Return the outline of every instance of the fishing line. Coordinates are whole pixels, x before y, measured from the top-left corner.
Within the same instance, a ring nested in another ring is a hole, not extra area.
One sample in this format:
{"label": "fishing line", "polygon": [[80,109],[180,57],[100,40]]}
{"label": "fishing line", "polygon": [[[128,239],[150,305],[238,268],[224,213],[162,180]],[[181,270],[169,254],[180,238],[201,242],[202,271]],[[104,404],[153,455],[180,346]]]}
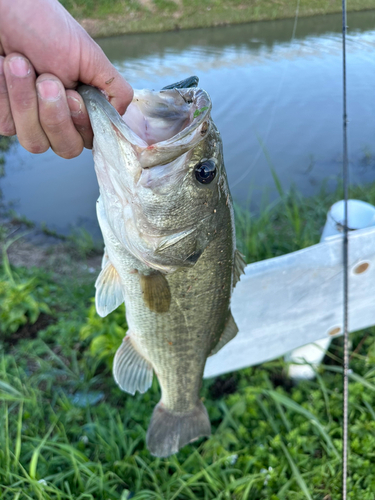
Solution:
{"label": "fishing line", "polygon": [[349,394],[348,385],[349,349],[348,320],[348,159],[347,136],[347,106],[346,83],[346,35],[347,29],[346,0],[342,0],[342,30],[343,74],[343,174],[344,196],[344,223],[343,227],[344,231],[343,246],[343,320],[344,342],[343,369],[343,426],[342,430],[343,434],[342,467],[342,499],[347,500],[347,482],[348,460],[348,398]]}
{"label": "fishing line", "polygon": [[[283,86],[288,66],[289,65],[285,65],[283,73],[281,78],[279,84],[274,104],[271,111],[271,115],[268,124],[264,140],[266,142],[273,124],[275,115],[276,108],[276,104],[278,103],[281,90]],[[243,181],[245,177],[249,174],[259,159],[263,151],[262,147],[259,147],[258,151],[250,166],[246,169],[240,177],[230,184],[231,188],[235,187],[237,185]],[[300,0],[297,0],[296,10],[295,15],[293,30],[290,42],[291,44],[295,38],[299,15]]]}

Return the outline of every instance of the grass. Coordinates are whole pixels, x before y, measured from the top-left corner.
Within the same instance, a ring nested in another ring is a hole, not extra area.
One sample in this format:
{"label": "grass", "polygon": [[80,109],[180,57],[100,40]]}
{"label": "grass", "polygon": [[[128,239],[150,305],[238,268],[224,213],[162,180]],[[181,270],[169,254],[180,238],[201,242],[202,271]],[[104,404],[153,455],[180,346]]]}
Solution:
{"label": "grass", "polygon": [[[140,32],[153,32],[193,28],[201,28],[222,25],[288,18],[292,18],[296,16],[297,4],[300,17],[320,14],[335,13],[341,12],[341,0],[303,0],[299,1],[277,0],[252,0],[248,1],[238,0],[60,0],[63,5],[79,20],[92,36],[109,36],[117,34]],[[347,7],[350,12],[375,8],[372,0],[352,0]]]}
{"label": "grass", "polygon": [[[102,254],[102,245],[98,243],[86,229],[78,226],[72,228],[69,235],[64,235],[59,233],[55,230],[48,227],[46,223],[42,222],[40,227],[42,232],[47,236],[50,236],[58,240],[66,242],[66,248],[73,258],[84,259],[94,255]],[[15,220],[24,223],[31,223],[26,219],[18,216]]]}
{"label": "grass", "polygon": [[[160,396],[156,379],[148,392],[134,397],[121,392],[113,381],[110,368],[114,349],[127,328],[122,308],[102,320],[95,314],[92,303],[94,277],[90,275],[84,283],[73,276],[57,278],[41,269],[9,268],[5,258],[0,274],[0,283],[11,285],[9,275],[11,271],[14,287],[33,281],[30,292],[35,303],[48,304],[50,324],[37,327],[43,316],[29,318],[29,329],[23,324],[23,336],[3,335],[0,341],[0,499],[5,500],[104,500],[147,499],[170,500],[283,500],[337,500],[341,498],[341,446],[342,400],[340,359],[342,355],[341,339],[336,339],[316,379],[294,385],[286,378],[284,361],[278,360],[203,382],[202,395],[214,429],[211,437],[183,448],[178,454],[167,459],[156,459],[149,454],[145,446],[145,434],[152,411]],[[267,207],[257,217],[236,209],[238,240],[249,262],[293,251],[318,242],[329,205],[341,197],[340,187],[335,194],[323,192],[310,199],[304,199],[295,192],[283,193],[279,202]],[[375,328],[352,334],[350,393],[350,422],[349,499],[373,500],[375,487]],[[351,188],[351,197],[375,203],[375,185]]]}
{"label": "grass", "polygon": [[[1,136],[0,134],[0,179],[5,175],[4,166],[5,162],[5,158],[4,153],[9,150],[11,146],[15,141],[14,137],[9,137]],[[1,191],[0,194],[1,196]]]}

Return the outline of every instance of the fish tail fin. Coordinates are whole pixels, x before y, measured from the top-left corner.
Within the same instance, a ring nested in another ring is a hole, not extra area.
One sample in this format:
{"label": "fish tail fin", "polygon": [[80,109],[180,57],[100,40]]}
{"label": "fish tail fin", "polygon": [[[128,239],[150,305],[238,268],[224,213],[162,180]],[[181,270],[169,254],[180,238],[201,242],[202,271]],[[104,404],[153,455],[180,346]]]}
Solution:
{"label": "fish tail fin", "polygon": [[211,428],[207,410],[199,399],[196,405],[191,411],[184,413],[179,413],[173,412],[165,407],[162,402],[159,402],[154,409],[149,427],[147,433],[147,446],[151,454],[158,457],[167,457],[177,452],[185,445],[196,440],[200,437],[211,435]]}

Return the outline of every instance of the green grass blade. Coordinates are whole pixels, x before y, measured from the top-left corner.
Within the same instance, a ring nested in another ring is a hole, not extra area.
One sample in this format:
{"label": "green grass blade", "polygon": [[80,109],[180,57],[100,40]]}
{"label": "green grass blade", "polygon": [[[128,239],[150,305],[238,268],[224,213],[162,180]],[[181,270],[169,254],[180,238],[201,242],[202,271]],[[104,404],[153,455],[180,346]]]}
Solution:
{"label": "green grass blade", "polygon": [[289,452],[287,448],[283,442],[281,440],[281,446],[284,453],[289,463],[292,470],[294,476],[297,482],[304,494],[307,500],[313,500],[310,494],[306,484],[301,474]]}

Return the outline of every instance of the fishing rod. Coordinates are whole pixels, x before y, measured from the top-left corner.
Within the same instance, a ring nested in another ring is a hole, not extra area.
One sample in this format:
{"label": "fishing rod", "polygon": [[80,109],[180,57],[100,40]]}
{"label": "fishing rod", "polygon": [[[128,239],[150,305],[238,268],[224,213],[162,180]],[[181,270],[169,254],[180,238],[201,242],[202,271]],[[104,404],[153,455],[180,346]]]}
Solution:
{"label": "fishing rod", "polygon": [[344,342],[343,365],[343,426],[342,430],[343,436],[342,441],[343,445],[342,454],[342,499],[347,500],[347,485],[348,463],[348,401],[349,393],[348,380],[349,358],[348,308],[348,252],[349,248],[348,241],[348,159],[347,136],[347,106],[346,83],[346,37],[347,27],[346,0],[342,0],[342,38],[343,72],[343,176],[344,198],[344,224],[343,231],[344,235],[343,242],[343,324]]}

